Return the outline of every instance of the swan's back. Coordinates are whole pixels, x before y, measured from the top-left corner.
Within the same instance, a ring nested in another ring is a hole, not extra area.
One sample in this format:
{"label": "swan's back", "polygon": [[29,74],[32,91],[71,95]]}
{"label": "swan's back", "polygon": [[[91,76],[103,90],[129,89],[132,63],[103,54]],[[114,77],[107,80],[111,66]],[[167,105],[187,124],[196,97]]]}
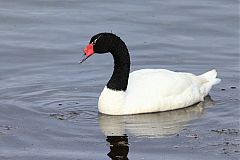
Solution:
{"label": "swan's back", "polygon": [[195,76],[191,74],[176,72],[171,71],[163,69],[143,69],[141,70],[135,71],[130,74],[128,86],[127,91],[127,93],[132,94],[142,94],[146,96],[151,96],[155,95],[164,96],[169,96],[174,94],[178,94],[180,93],[194,83],[200,83],[199,79],[194,78]]}
{"label": "swan's back", "polygon": [[204,75],[197,76],[193,74],[189,73],[179,72],[175,72],[163,69],[145,69],[141,70],[135,71],[130,74],[128,87],[126,93],[126,97],[125,106],[127,106],[125,110],[129,113],[134,112],[144,113],[147,112],[153,112],[171,110],[186,107],[203,100],[208,93],[212,86],[217,83],[211,83],[216,80],[215,70],[210,71],[209,75]]}

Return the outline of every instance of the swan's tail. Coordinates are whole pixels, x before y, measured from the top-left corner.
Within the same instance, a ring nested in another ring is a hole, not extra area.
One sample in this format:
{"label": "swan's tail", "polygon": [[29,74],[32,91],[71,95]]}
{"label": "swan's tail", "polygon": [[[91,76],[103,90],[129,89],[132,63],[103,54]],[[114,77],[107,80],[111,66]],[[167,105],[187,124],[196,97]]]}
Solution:
{"label": "swan's tail", "polygon": [[221,82],[221,79],[217,78],[217,72],[214,68],[213,70],[207,72],[199,76],[205,79],[210,83],[213,85],[217,84]]}
{"label": "swan's tail", "polygon": [[203,83],[200,89],[201,93],[205,95],[204,96],[208,95],[209,92],[213,85],[215,85],[221,82],[221,79],[217,78],[217,72],[214,68],[213,70],[207,72],[201,75],[198,76],[206,82],[204,83]]}

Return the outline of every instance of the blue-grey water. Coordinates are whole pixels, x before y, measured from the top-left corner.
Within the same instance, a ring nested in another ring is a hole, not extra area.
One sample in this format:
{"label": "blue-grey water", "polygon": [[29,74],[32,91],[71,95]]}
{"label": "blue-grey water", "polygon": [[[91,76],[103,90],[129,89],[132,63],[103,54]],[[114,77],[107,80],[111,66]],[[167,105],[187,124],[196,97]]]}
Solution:
{"label": "blue-grey water", "polygon": [[[239,12],[239,2],[235,0],[180,0],[158,1],[154,0],[144,1],[119,1],[35,0],[0,0],[0,160],[40,160],[44,159],[57,160],[87,160],[119,158],[124,159],[173,160],[212,159],[238,159],[240,155],[239,118]],[[99,32],[113,32],[122,38],[128,46],[131,56],[131,70],[146,68],[164,68],[176,71],[184,71],[199,74],[214,68],[217,70],[222,82],[211,90],[210,95],[205,101],[189,108],[168,112],[130,116],[108,116],[98,114],[97,106],[98,96],[111,75],[113,67],[112,57],[108,54],[93,56],[83,64],[78,64],[84,47],[92,36]]]}

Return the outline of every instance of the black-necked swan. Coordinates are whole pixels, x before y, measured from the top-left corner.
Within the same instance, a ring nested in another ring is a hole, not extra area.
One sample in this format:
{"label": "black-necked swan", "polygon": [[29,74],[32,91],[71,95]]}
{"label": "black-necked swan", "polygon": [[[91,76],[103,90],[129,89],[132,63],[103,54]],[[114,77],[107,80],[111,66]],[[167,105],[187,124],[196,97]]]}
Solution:
{"label": "black-necked swan", "polygon": [[190,73],[176,72],[164,69],[143,69],[135,71],[129,74],[130,70],[130,56],[126,45],[119,37],[112,33],[98,33],[91,38],[89,44],[83,49],[84,57],[81,61],[81,63],[95,53],[105,53],[109,52],[112,54],[114,61],[114,70],[110,79],[100,95],[98,103],[98,108],[100,113],[111,115],[118,115],[137,114],[172,110],[187,107],[204,100],[204,98],[209,92],[213,85],[218,84],[221,80],[215,77],[218,75],[215,69],[198,76]]}

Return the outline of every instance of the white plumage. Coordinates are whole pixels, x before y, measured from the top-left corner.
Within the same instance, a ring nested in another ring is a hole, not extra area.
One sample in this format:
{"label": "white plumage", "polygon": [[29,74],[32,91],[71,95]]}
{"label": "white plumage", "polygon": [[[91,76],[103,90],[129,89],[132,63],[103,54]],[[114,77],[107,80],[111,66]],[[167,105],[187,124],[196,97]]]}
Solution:
{"label": "white plumage", "polygon": [[213,85],[217,84],[222,80],[216,78],[217,74],[216,70],[212,70],[201,75],[197,76],[193,74],[189,73],[179,72],[175,72],[163,69],[143,69],[132,72],[129,76],[128,85],[126,91],[116,91],[105,87],[101,94],[99,98],[98,106],[101,113],[112,115],[119,115],[134,114],[155,112],[172,110],[187,107],[204,100],[204,98],[209,92]]}

